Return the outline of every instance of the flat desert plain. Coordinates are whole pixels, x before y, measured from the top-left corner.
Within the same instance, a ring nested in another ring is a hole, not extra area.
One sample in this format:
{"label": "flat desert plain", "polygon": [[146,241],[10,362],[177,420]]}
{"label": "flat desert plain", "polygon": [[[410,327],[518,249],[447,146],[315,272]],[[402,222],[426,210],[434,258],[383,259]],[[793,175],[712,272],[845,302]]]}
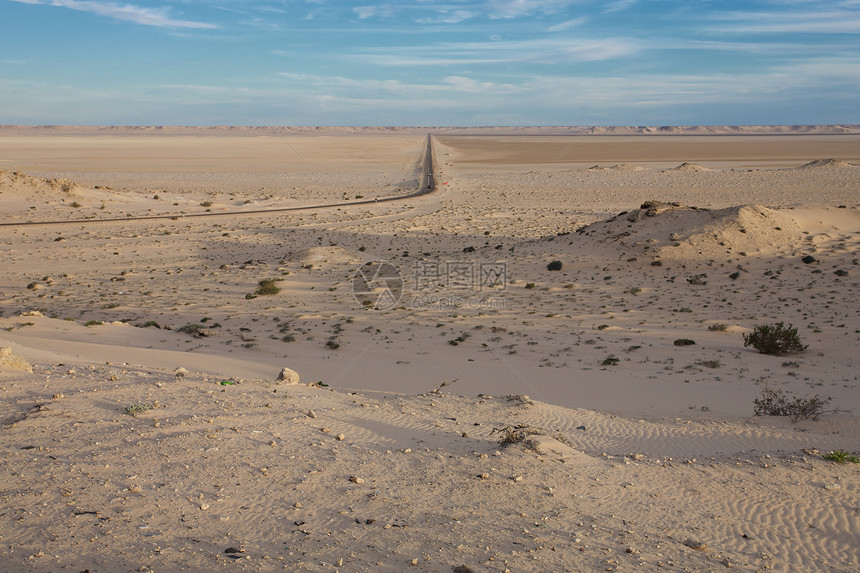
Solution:
{"label": "flat desert plain", "polygon": [[[860,265],[860,128],[832,128],[526,129],[6,128],[0,129],[0,565],[4,571],[776,571],[857,571],[860,560],[860,464],[830,461],[830,451],[850,458],[860,451]],[[806,348],[777,357],[743,344],[758,325],[791,324]],[[769,396],[818,407],[812,417],[755,415],[756,402]],[[434,190],[421,195],[429,132]]]}

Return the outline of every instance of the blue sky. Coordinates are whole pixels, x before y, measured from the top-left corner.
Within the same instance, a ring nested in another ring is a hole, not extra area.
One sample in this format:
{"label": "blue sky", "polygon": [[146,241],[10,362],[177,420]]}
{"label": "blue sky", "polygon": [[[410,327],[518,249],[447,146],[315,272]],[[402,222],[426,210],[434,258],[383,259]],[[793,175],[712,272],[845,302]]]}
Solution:
{"label": "blue sky", "polygon": [[391,2],[382,4],[328,0],[119,0],[0,0],[0,124],[161,125],[684,125],[860,123],[860,0],[468,0]]}

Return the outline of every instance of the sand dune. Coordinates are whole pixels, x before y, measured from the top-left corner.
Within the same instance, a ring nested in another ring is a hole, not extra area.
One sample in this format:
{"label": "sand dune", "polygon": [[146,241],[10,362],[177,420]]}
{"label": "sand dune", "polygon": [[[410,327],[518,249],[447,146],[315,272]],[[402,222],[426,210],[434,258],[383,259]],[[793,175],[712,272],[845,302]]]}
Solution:
{"label": "sand dune", "polygon": [[[823,459],[831,449],[858,454],[858,281],[860,153],[851,126],[756,128],[601,128],[453,129],[435,138],[437,192],[400,202],[346,205],[310,211],[255,211],[404,194],[414,185],[425,132],[415,128],[5,128],[0,132],[0,332],[0,533],[3,570],[204,571],[227,567],[251,571],[498,571],[627,570],[854,571],[857,563],[858,466]],[[831,398],[817,420],[753,415],[753,404],[766,387],[804,398]],[[770,357],[743,345],[757,323],[794,324],[808,350]],[[393,295],[369,305],[352,291],[355,271],[368,261],[387,261],[395,271],[372,290]],[[301,385],[276,381],[284,366],[299,372]],[[279,291],[259,295],[260,281],[270,281]]]}

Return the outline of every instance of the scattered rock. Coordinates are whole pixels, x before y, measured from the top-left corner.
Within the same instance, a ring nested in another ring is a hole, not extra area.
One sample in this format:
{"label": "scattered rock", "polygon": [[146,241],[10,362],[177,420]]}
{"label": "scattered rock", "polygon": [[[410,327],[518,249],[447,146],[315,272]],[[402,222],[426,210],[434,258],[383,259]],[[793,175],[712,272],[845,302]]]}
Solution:
{"label": "scattered rock", "polygon": [[245,550],[241,548],[233,547],[229,547],[223,551],[226,554],[240,554],[245,552]]}
{"label": "scattered rock", "polygon": [[284,367],[279,374],[276,380],[279,382],[285,382],[288,384],[300,384],[300,378],[298,373],[291,369]]}
{"label": "scattered rock", "polygon": [[685,346],[694,345],[697,343],[696,342],[690,339],[685,339],[681,338],[683,339],[677,339],[672,343],[676,346]]}
{"label": "scattered rock", "polygon": [[688,547],[697,551],[702,551],[707,549],[707,545],[703,542],[695,540],[689,538],[684,541],[684,545]]}
{"label": "scattered rock", "polygon": [[183,367],[179,367],[174,370],[174,374],[176,378],[183,378],[187,373],[188,375],[188,370]]}
{"label": "scattered rock", "polygon": [[558,260],[556,260],[551,262],[547,265],[547,269],[550,271],[560,271],[562,268],[562,262]]}
{"label": "scattered rock", "polygon": [[802,262],[806,264],[810,264],[818,261],[817,260],[811,255],[805,255],[801,260]]}

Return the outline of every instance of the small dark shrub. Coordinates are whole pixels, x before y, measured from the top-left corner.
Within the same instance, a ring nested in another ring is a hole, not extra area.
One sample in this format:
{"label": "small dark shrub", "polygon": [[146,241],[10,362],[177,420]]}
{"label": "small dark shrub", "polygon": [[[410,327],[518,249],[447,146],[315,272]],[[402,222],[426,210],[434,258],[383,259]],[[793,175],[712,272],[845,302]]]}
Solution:
{"label": "small dark shrub", "polygon": [[764,354],[775,355],[782,355],[792,352],[805,350],[808,346],[801,343],[798,335],[797,328],[791,325],[785,326],[783,322],[772,324],[756,325],[752,333],[743,335],[745,348],[750,346]]}
{"label": "small dark shrub", "polygon": [[207,337],[209,334],[205,327],[199,324],[193,323],[189,323],[176,330],[178,331],[196,337]]}
{"label": "small dark shrub", "polygon": [[134,417],[138,414],[158,407],[154,404],[134,403],[127,406],[123,409],[124,412]]}
{"label": "small dark shrub", "polygon": [[711,331],[722,332],[727,330],[729,325],[720,323],[718,324],[713,324],[708,326],[708,330]]}
{"label": "small dark shrub", "polygon": [[617,357],[613,355],[609,355],[603,360],[601,364],[604,366],[611,366],[616,365],[621,361]]}
{"label": "small dark shrub", "polygon": [[672,343],[676,346],[686,346],[693,345],[697,344],[693,340],[689,339],[677,339]]}
{"label": "small dark shrub", "polygon": [[860,463],[860,458],[849,454],[849,452],[839,449],[841,450],[834,450],[822,455],[822,458],[826,460],[842,464],[847,463]]}
{"label": "small dark shrub", "polygon": [[279,279],[274,279],[270,278],[259,281],[259,285],[257,289],[254,294],[257,295],[273,295],[278,294],[280,290],[275,283]]}
{"label": "small dark shrub", "polygon": [[816,419],[825,412],[824,408],[832,401],[830,397],[823,398],[817,394],[811,397],[796,397],[781,390],[765,387],[758,398],[754,399],[754,416],[789,416],[794,422],[804,419]]}
{"label": "small dark shrub", "polygon": [[339,349],[340,345],[337,341],[333,339],[329,339],[326,343],[326,347],[333,350]]}
{"label": "small dark shrub", "polygon": [[560,271],[562,268],[562,262],[558,260],[556,260],[551,262],[547,265],[547,269],[550,271]]}
{"label": "small dark shrub", "polygon": [[532,435],[537,435],[544,434],[543,430],[538,428],[526,425],[517,425],[515,426],[506,426],[502,428],[494,428],[491,432],[491,434],[498,432],[500,433],[499,445],[504,446],[525,441]]}

